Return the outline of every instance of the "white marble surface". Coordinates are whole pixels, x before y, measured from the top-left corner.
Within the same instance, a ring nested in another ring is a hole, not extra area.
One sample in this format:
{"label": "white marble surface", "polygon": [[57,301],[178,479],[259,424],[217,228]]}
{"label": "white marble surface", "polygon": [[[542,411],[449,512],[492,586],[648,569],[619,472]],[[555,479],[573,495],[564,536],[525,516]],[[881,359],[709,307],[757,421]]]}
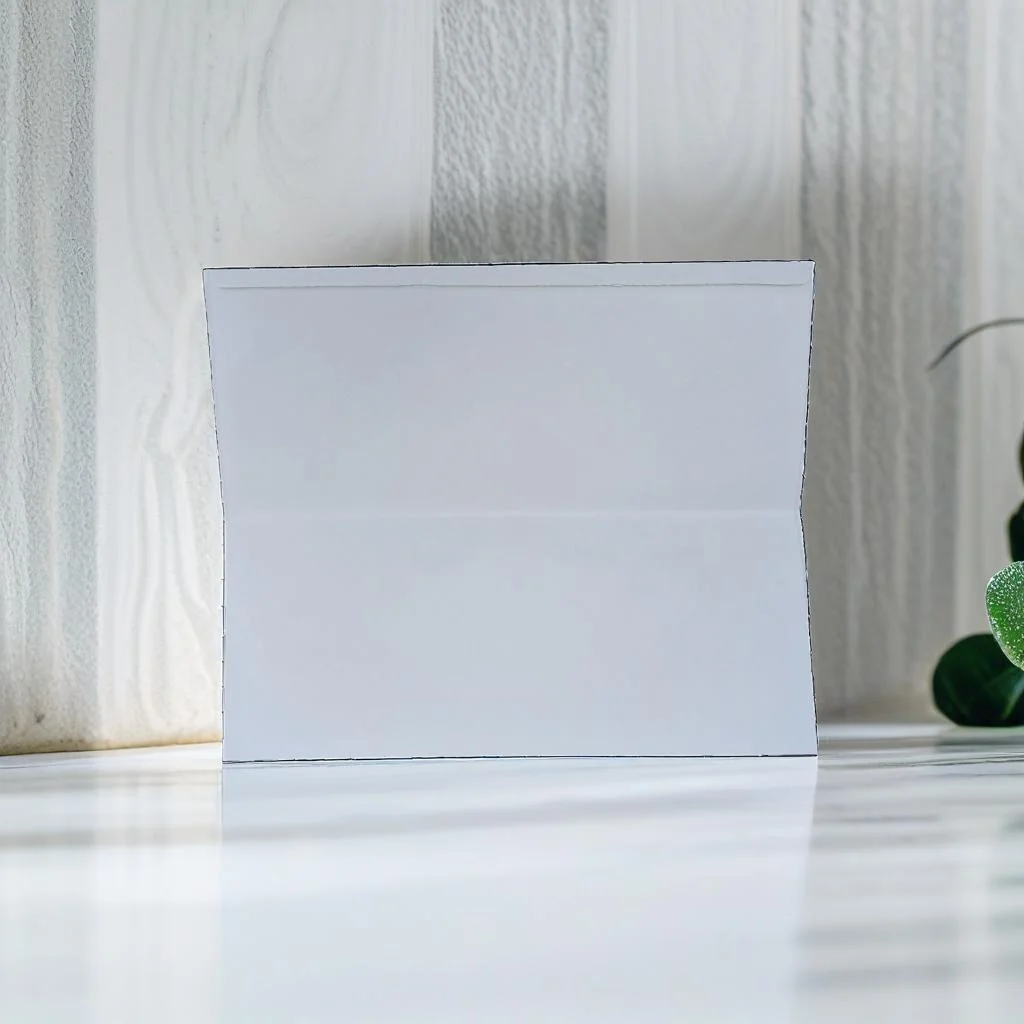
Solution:
{"label": "white marble surface", "polygon": [[1024,988],[1024,736],[850,726],[826,732],[821,759],[415,762],[231,767],[221,773],[216,747],[0,760],[0,1020],[17,1022],[420,1021],[971,1022],[1019,1021]]}

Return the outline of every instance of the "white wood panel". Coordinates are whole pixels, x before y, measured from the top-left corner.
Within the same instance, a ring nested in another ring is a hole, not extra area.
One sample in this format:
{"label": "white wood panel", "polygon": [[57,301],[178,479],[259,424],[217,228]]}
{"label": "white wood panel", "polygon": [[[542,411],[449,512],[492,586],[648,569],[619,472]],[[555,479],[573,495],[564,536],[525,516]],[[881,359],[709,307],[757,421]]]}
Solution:
{"label": "white wood panel", "polygon": [[799,255],[800,119],[799,70],[800,0],[610,0],[608,191],[608,258],[614,260],[694,260],[788,258]]}
{"label": "white wood panel", "polygon": [[[1024,7],[1016,0],[988,0],[971,8],[972,63],[971,160],[968,177],[970,210],[967,262],[970,288],[962,326],[1003,316],[1024,316],[1024,136],[1020,128],[1020,112],[1024,107],[1024,71],[1018,53],[1024,37]],[[957,373],[962,381],[959,455],[962,468],[957,537],[957,625],[960,632],[987,629],[983,591],[990,576],[1009,561],[1006,521],[1024,499],[1018,455],[1024,421],[1024,330],[1010,327],[972,338],[955,357],[956,368],[943,367],[937,373]]]}
{"label": "white wood panel", "polygon": [[93,14],[89,0],[51,0],[47,3],[0,4],[0,753],[43,748],[94,735],[98,709],[95,632],[95,352],[93,302],[91,137]]}
{"label": "white wood panel", "polygon": [[593,261],[602,257],[605,239],[605,177],[607,121],[608,21],[607,0],[441,0],[436,29],[435,150],[432,213],[432,257],[439,262]]}
{"label": "white wood panel", "polygon": [[953,640],[958,421],[956,368],[929,377],[925,367],[940,345],[959,327],[962,316],[968,63],[967,0],[899,4],[884,0],[805,0],[802,44],[804,141],[802,223],[804,255],[817,261],[814,346],[805,509],[816,678],[821,712],[915,695],[922,700],[937,655]]}
{"label": "white wood panel", "polygon": [[958,418],[956,369],[929,380],[924,368],[939,343],[960,325],[964,247],[968,37],[966,0],[897,4],[884,0],[827,0],[703,3],[692,0],[612,0],[608,198],[610,259],[690,259],[801,255],[818,261],[815,339],[805,511],[819,708],[826,714],[849,705],[922,692],[934,658],[953,637]]}
{"label": "white wood panel", "polygon": [[100,0],[96,61],[96,228],[98,363],[98,683],[103,696],[102,744],[212,740],[220,735],[221,527],[200,270],[212,265],[414,262],[427,259],[431,173],[433,4],[403,0],[241,0],[212,4],[195,0]]}

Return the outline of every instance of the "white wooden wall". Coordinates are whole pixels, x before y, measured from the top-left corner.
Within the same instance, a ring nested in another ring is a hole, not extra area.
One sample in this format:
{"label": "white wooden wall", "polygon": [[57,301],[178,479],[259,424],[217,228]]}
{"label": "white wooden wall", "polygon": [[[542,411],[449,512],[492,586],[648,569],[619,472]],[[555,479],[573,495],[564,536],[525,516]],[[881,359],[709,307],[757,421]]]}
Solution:
{"label": "white wooden wall", "polygon": [[203,4],[176,0],[103,0],[98,6],[96,49],[95,214],[97,401],[97,670],[103,695],[97,727],[102,742],[219,738],[221,525],[201,279],[203,266],[423,261],[428,256],[431,162],[433,20],[430,6],[401,0],[287,3],[271,0]]}
{"label": "white wooden wall", "polygon": [[[802,250],[818,261],[813,372],[805,510],[819,704],[826,711],[923,693],[936,657],[956,635],[954,616],[960,582],[956,574],[957,498],[961,488],[957,437],[966,411],[958,402],[959,361],[930,376],[924,370],[933,353],[964,324],[970,213],[969,98],[977,66],[971,65],[972,19],[984,6],[973,0],[833,0],[827,3],[806,0],[802,25]],[[983,614],[983,580],[969,599]]]}
{"label": "white wooden wall", "polygon": [[[965,320],[968,324],[1005,316],[1024,316],[1024,134],[1021,129],[1024,70],[1017,51],[1024,36],[1024,5],[1017,0],[988,0],[974,10],[972,50],[973,78],[968,117],[970,122],[967,198],[968,236],[965,251]],[[1024,501],[1024,489],[1017,454],[1024,428],[1024,331],[1015,327],[972,339],[951,376],[960,380],[958,524],[956,543],[958,591],[957,625],[961,634],[986,628],[984,609],[976,597],[990,576],[1008,562],[1006,520]]]}
{"label": "white wooden wall", "polygon": [[818,704],[822,712],[923,692],[932,661],[957,632],[983,623],[983,581],[1004,559],[1003,521],[1024,495],[1014,467],[1024,369],[1024,337],[985,340],[929,378],[924,366],[943,341],[972,318],[1024,311],[1024,149],[1016,141],[1024,78],[1015,54],[1024,42],[1024,7],[1015,0],[305,0],[10,0],[0,12],[0,752],[199,740],[219,736],[220,524],[200,276],[203,265],[514,259],[709,259],[808,256],[819,261],[806,511]]}

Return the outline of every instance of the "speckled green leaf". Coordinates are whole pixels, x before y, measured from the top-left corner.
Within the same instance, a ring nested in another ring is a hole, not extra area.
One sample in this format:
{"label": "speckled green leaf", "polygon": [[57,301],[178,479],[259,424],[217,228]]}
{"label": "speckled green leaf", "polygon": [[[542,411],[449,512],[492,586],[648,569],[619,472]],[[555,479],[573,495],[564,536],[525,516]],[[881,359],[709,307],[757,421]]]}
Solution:
{"label": "speckled green leaf", "polygon": [[986,593],[986,601],[992,633],[1006,656],[1015,666],[1024,667],[1024,562],[1017,561],[1000,571],[989,582]]}
{"label": "speckled green leaf", "polygon": [[956,724],[965,726],[1004,727],[1024,725],[1024,673],[1009,661],[991,634],[976,634],[960,640],[945,652],[937,664],[933,677],[933,697],[938,710]]}

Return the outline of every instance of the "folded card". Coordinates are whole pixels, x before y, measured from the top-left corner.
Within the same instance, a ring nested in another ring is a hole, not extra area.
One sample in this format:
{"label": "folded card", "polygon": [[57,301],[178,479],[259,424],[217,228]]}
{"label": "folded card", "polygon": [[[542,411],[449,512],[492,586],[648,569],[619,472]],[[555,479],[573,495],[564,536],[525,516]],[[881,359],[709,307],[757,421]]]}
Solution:
{"label": "folded card", "polygon": [[205,284],[225,522],[224,753],[225,760],[553,755],[767,755],[814,753],[815,729],[801,513],[813,278],[810,262],[208,269]]}

